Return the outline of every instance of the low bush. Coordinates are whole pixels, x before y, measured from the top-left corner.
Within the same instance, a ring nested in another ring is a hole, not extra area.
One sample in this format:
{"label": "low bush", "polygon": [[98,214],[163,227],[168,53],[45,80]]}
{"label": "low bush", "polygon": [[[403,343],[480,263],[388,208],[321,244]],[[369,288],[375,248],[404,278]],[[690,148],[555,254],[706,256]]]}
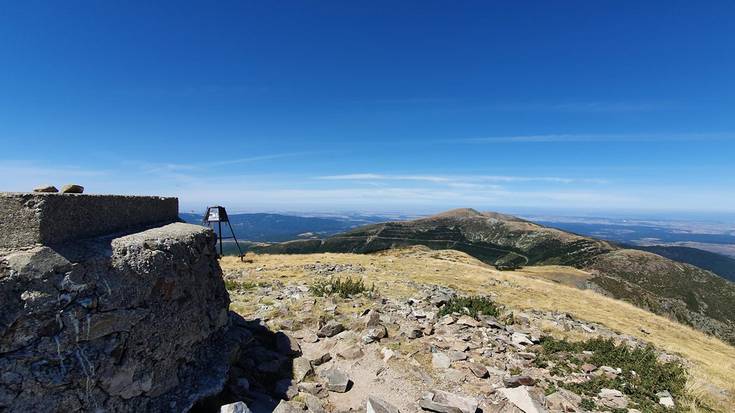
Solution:
{"label": "low bush", "polygon": [[[571,371],[573,365],[579,366],[584,363],[589,363],[599,367],[606,366],[622,369],[621,373],[614,378],[610,378],[604,375],[597,376],[584,383],[563,383],[559,385],[584,397],[596,396],[602,388],[618,389],[626,395],[635,403],[638,410],[649,412],[667,411],[658,402],[656,393],[666,390],[670,392],[675,399],[681,399],[684,395],[687,374],[685,368],[678,362],[660,362],[657,358],[657,354],[652,346],[631,348],[624,344],[617,344],[611,339],[596,338],[585,341],[573,342],[544,337],[541,343],[544,352],[534,361],[538,366],[551,360],[564,366],[557,371],[561,374],[562,370]],[[580,356],[583,351],[593,352],[587,359],[581,361]]]}
{"label": "low bush", "polygon": [[496,317],[499,315],[499,309],[488,297],[480,296],[473,296],[469,297],[455,297],[449,300],[440,310],[438,314],[439,317],[454,313],[465,314],[475,318],[479,315],[486,315]]}
{"label": "low bush", "polygon": [[370,287],[367,287],[361,278],[355,279],[348,277],[344,279],[336,277],[332,277],[328,280],[320,280],[312,284],[309,289],[312,294],[320,297],[325,296],[329,296],[334,294],[338,295],[342,298],[347,298],[362,293],[372,293],[376,292],[374,284]]}
{"label": "low bush", "polygon": [[226,280],[224,280],[225,286],[228,291],[240,291],[249,290],[255,288],[256,284],[252,282],[248,281]]}

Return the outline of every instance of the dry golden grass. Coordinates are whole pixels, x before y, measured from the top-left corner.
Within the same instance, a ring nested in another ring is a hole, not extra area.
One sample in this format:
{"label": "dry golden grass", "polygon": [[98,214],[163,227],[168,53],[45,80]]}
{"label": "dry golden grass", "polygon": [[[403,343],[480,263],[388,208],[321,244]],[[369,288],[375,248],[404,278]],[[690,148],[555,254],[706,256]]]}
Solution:
{"label": "dry golden grass", "polygon": [[[244,264],[235,258],[224,258],[221,263],[224,271],[242,274],[240,278],[255,282],[279,280],[298,280],[308,282],[315,274],[304,269],[304,265],[318,263],[362,265],[366,270],[362,273],[368,283],[374,282],[382,295],[409,297],[416,292],[406,281],[446,285],[466,293],[492,295],[497,302],[515,309],[534,309],[565,312],[577,318],[602,324],[618,332],[640,338],[668,352],[680,355],[690,362],[690,377],[688,385],[693,397],[720,411],[730,411],[735,403],[735,348],[715,338],[624,302],[609,298],[590,290],[581,290],[572,286],[585,282],[589,275],[579,270],[557,266],[527,268],[520,271],[498,271],[465,254],[454,251],[431,251],[419,247],[370,255],[348,254],[274,255],[247,255],[253,262]],[[247,316],[247,309],[239,309]],[[238,305],[234,297],[233,304]]]}

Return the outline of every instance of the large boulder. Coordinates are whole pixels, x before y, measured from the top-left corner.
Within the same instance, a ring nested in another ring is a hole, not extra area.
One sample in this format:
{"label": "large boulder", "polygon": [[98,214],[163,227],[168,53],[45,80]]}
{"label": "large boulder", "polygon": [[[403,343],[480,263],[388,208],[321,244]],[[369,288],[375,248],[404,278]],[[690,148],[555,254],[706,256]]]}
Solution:
{"label": "large boulder", "polygon": [[229,300],[216,258],[214,233],[206,228],[180,222],[120,237],[104,237],[51,246],[44,245],[0,251],[0,404],[0,411],[187,411],[195,401],[219,391],[224,383],[234,342],[227,338]]}

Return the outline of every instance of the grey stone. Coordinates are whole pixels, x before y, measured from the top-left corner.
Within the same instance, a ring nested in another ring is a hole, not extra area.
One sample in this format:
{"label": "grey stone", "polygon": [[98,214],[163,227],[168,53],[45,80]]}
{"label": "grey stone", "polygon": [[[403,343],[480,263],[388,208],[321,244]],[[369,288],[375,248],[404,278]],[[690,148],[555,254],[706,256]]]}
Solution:
{"label": "grey stone", "polygon": [[303,357],[299,357],[293,360],[293,378],[297,383],[303,381],[307,377],[312,374],[313,374],[313,370],[311,362],[307,358]]}
{"label": "grey stone", "polygon": [[43,185],[37,187],[33,189],[33,192],[40,193],[56,193],[60,191],[54,186],[52,185]]}
{"label": "grey stone", "polygon": [[273,409],[273,413],[297,413],[303,410],[304,409],[297,408],[294,403],[285,400],[281,400],[274,410]]}
{"label": "grey stone", "polygon": [[663,406],[668,409],[672,409],[675,408],[675,403],[673,398],[669,391],[661,391],[656,394],[656,395],[659,399],[659,403]]}
{"label": "grey stone", "polygon": [[347,375],[342,371],[336,368],[332,368],[322,373],[322,377],[327,380],[326,388],[330,391],[341,393],[347,392],[351,382]]}
{"label": "grey stone", "polygon": [[451,364],[451,360],[448,355],[442,352],[436,352],[432,354],[432,366],[435,368],[444,369],[449,368]]}
{"label": "grey stone", "polygon": [[530,345],[534,344],[533,343],[527,335],[521,333],[515,332],[511,335],[511,341],[515,344],[523,346]]}
{"label": "grey stone", "polygon": [[603,405],[610,408],[621,409],[626,408],[628,404],[628,401],[624,394],[618,390],[604,388],[600,390],[598,395]]}
{"label": "grey stone", "polygon": [[486,367],[482,366],[482,365],[477,363],[469,362],[468,365],[469,370],[477,377],[479,378],[483,378],[488,377],[489,373]]}
{"label": "grey stone", "polygon": [[82,194],[84,191],[84,187],[80,185],[74,184],[67,184],[62,187],[61,192],[61,193],[68,194]]}
{"label": "grey stone", "polygon": [[329,394],[327,389],[325,385],[321,383],[317,382],[305,382],[297,384],[300,391],[313,395],[319,398],[327,398]]}
{"label": "grey stone", "polygon": [[513,376],[507,377],[503,379],[503,382],[506,387],[531,386],[535,385],[535,381],[532,377],[525,375],[515,375]]}
{"label": "grey stone", "polygon": [[174,198],[166,198],[146,196],[95,195],[72,196],[52,193],[0,193],[0,248],[17,248],[40,244],[49,245],[109,234],[134,228],[176,222],[178,218],[178,200]]}
{"label": "grey stone", "polygon": [[239,401],[237,402],[221,406],[220,409],[220,413],[252,413],[248,407],[243,401]]}
{"label": "grey stone", "polygon": [[563,412],[580,412],[581,410],[579,406],[582,401],[582,397],[570,391],[564,389],[560,389],[546,397],[547,407],[552,410]]}
{"label": "grey stone", "polygon": [[381,325],[377,325],[379,326],[368,329],[365,335],[363,336],[362,341],[367,344],[374,342],[379,341],[387,336],[387,329]]}
{"label": "grey stone", "polygon": [[406,333],[407,338],[410,339],[415,339],[423,337],[424,333],[421,329],[415,328],[410,328]]}
{"label": "grey stone", "polygon": [[340,333],[345,330],[344,326],[340,323],[333,320],[328,321],[317,333],[317,337],[332,337]]}
{"label": "grey stone", "polygon": [[309,393],[302,392],[298,395],[304,402],[310,412],[319,413],[324,413],[326,412],[325,408],[324,403],[320,398]]}
{"label": "grey stone", "polygon": [[439,413],[475,413],[478,407],[478,403],[475,399],[455,394],[440,390],[432,390],[431,392],[427,392],[419,402],[419,406],[423,409]]}
{"label": "grey stone", "polygon": [[369,328],[376,327],[380,325],[380,314],[378,311],[374,310],[369,310],[368,314],[365,316],[366,320],[365,324],[367,328]]}
{"label": "grey stone", "polygon": [[327,352],[324,353],[312,359],[311,362],[312,365],[317,366],[321,365],[331,360],[332,358],[331,354]]}
{"label": "grey stone", "polygon": [[473,318],[466,315],[460,316],[456,323],[458,324],[467,326],[472,327],[478,327],[480,326],[480,322],[479,322]]}
{"label": "grey stone", "polygon": [[381,399],[374,396],[368,396],[366,403],[366,413],[400,413],[399,409],[384,400]]}
{"label": "grey stone", "polygon": [[529,393],[529,387],[521,386],[522,387],[508,388],[502,388],[497,391],[505,397],[508,401],[519,409],[526,413],[545,413],[548,411]]}

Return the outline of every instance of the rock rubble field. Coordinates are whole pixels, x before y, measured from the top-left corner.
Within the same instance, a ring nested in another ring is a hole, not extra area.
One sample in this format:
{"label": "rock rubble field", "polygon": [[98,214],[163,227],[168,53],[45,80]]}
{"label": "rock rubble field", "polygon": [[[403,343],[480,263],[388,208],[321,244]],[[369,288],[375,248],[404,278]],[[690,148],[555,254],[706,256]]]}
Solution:
{"label": "rock rubble field", "polygon": [[[311,282],[288,280],[264,281],[225,269],[225,280],[232,297],[252,310],[238,327],[242,335],[240,356],[223,393],[201,405],[202,411],[220,406],[220,412],[348,412],[434,412],[438,413],[513,412],[620,412],[677,411],[680,402],[673,394],[680,394],[681,388],[653,390],[641,375],[654,373],[632,371],[628,355],[639,358],[653,358],[648,365],[669,373],[684,372],[677,357],[651,349],[634,337],[618,334],[600,325],[575,319],[566,313],[534,311],[520,312],[495,304],[490,297],[466,297],[451,288],[408,281],[392,287],[404,293],[395,298],[387,285],[372,286],[360,279],[361,267],[318,263],[304,267],[315,275]],[[579,344],[554,339],[545,333],[550,327],[571,336],[599,337]],[[337,289],[350,288],[361,291],[350,295]]]}

